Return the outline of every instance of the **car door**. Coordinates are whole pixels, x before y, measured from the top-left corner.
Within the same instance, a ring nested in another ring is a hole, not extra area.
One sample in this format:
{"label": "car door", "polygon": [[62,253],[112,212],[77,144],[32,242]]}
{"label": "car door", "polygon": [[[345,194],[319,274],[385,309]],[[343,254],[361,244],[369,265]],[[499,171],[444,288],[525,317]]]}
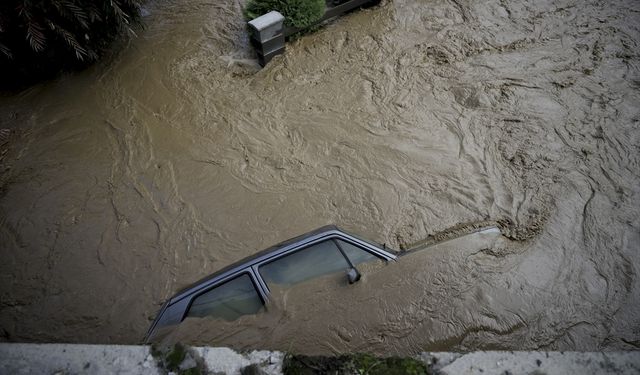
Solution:
{"label": "car door", "polygon": [[193,317],[208,317],[221,319],[229,321],[237,319],[244,315],[254,314],[260,311],[264,306],[264,302],[257,289],[250,272],[243,272],[207,290],[196,295],[191,301],[184,318]]}

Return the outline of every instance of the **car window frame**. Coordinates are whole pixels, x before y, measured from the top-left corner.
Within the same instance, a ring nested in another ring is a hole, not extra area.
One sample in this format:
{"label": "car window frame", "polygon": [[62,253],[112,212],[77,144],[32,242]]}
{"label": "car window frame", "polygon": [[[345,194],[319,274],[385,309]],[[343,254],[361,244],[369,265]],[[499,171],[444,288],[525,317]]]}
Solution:
{"label": "car window frame", "polygon": [[[253,266],[257,274],[263,282],[266,289],[270,294],[270,289],[266,281],[263,276],[260,272],[260,268],[271,263],[291,255],[298,253],[323,242],[332,242],[338,252],[344,259],[347,266],[346,270],[351,266],[351,262],[344,252],[338,245],[334,237],[330,236],[330,237],[321,238],[316,241],[311,242],[285,252],[261,262]],[[312,280],[318,277],[321,277],[322,275],[306,280],[307,281]]]}
{"label": "car window frame", "polygon": [[[327,241],[331,241],[347,263],[348,267],[353,267],[353,263],[337,241],[341,240],[359,248],[360,249],[369,253],[381,260],[386,262],[388,261],[395,260],[395,258],[388,258],[371,250],[366,246],[343,236],[334,233],[316,239],[279,253],[267,259],[255,263],[251,267],[256,274],[263,287],[267,293],[267,299],[271,291],[266,281],[260,272],[260,267],[300,251],[302,251],[319,243]],[[370,246],[367,242],[365,244]]]}
{"label": "car window frame", "polygon": [[256,292],[262,303],[265,308],[268,300],[263,294],[263,292],[257,282],[256,277],[251,267],[247,267],[237,272],[235,272],[225,277],[218,280],[214,283],[191,295],[188,303],[182,314],[180,321],[180,323],[186,319],[189,312],[195,300],[200,296],[224,284],[242,276],[245,274],[249,275],[249,277]]}
{"label": "car window frame", "polygon": [[387,262],[396,259],[392,258],[390,259],[376,252],[370,250],[366,247],[362,246],[362,245],[343,237],[339,236],[332,237],[332,239],[336,244],[336,245],[352,265],[354,264],[352,259],[350,259],[345,250],[339,244],[338,240],[348,243],[374,256],[380,260]]}

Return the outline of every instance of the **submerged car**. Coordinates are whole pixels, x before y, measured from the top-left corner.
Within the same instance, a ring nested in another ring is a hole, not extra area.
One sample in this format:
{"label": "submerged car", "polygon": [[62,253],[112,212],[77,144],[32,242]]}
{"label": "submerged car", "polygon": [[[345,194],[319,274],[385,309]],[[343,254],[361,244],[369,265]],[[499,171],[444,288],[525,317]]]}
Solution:
{"label": "submerged car", "polygon": [[[244,315],[255,314],[262,310],[268,300],[272,289],[278,287],[286,287],[331,274],[342,273],[349,285],[357,282],[362,278],[357,266],[372,261],[393,262],[412,251],[399,253],[349,234],[334,226],[326,226],[278,244],[224,268],[180,291],[164,304],[145,336],[145,342],[153,341],[158,332],[178,325],[188,317],[211,317],[231,321]],[[475,230],[476,233],[501,233],[496,227],[488,227]]]}

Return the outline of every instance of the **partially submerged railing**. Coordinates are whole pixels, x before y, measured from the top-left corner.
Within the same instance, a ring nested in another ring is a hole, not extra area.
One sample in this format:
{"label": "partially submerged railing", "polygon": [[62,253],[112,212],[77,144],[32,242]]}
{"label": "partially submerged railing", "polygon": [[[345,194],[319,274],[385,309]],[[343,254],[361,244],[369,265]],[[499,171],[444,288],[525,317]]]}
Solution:
{"label": "partially submerged railing", "polygon": [[285,38],[299,32],[341,15],[354,9],[367,5],[374,5],[380,2],[380,0],[349,0],[333,6],[328,6],[323,17],[314,23],[302,28],[292,27],[284,27],[285,17],[280,13],[276,11],[272,11],[248,22],[250,33],[250,40],[257,53],[259,62],[261,66],[265,66],[274,56],[284,53],[285,49]]}

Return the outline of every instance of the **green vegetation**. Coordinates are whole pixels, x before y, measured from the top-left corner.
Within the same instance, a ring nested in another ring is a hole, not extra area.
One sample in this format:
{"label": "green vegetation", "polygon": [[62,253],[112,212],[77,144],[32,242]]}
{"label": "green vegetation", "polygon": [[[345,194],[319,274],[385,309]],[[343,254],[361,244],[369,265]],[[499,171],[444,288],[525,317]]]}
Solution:
{"label": "green vegetation", "polygon": [[329,373],[336,374],[385,375],[427,375],[429,373],[425,364],[415,359],[409,358],[400,358],[396,357],[380,358],[367,354],[356,354],[337,357],[307,356],[290,355],[285,358],[283,371],[285,375],[300,375],[323,374]]}
{"label": "green vegetation", "polygon": [[180,369],[180,366],[188,355],[188,348],[181,344],[178,343],[171,347],[159,347],[152,344],[151,353],[155,358],[160,368],[176,373],[178,375],[200,375],[206,372],[202,363],[197,361],[195,367],[184,369]]}
{"label": "green vegetation", "polygon": [[100,57],[116,37],[126,30],[132,31],[130,25],[139,18],[140,0],[1,0],[0,5],[0,68],[7,77],[12,77],[15,84],[23,84],[52,76],[62,70],[69,70],[83,68]]}
{"label": "green vegetation", "polygon": [[274,10],[279,12],[285,17],[284,26],[303,28],[308,26],[321,19],[324,14],[325,8],[325,0],[249,0],[245,8],[245,17],[249,20],[253,19]]}
{"label": "green vegetation", "polygon": [[180,344],[176,344],[170,352],[166,354],[164,363],[167,369],[171,371],[176,371],[179,367],[179,366],[185,358],[186,354],[186,348]]}

